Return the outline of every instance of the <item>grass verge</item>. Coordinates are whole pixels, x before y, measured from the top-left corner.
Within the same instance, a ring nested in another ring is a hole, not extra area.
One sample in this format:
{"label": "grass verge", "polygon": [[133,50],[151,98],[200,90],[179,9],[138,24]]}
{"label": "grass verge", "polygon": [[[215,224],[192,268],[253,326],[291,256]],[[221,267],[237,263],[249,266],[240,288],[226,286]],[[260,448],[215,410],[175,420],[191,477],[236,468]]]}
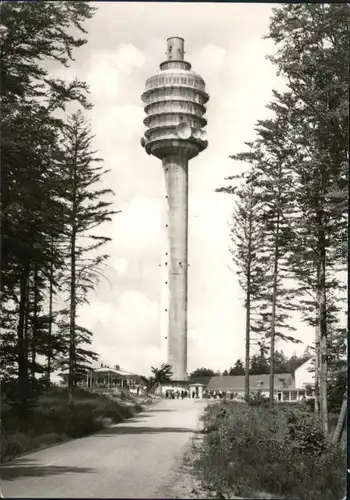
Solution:
{"label": "grass verge", "polygon": [[52,388],[41,395],[36,405],[29,414],[27,418],[20,418],[13,413],[10,406],[3,401],[1,407],[1,463],[6,462],[20,455],[68,440],[87,436],[110,425],[121,422],[133,416],[142,410],[141,404],[134,399],[121,399],[112,393],[106,394],[94,394],[78,388],[74,393],[75,403],[73,410],[67,407],[67,390],[63,388]]}
{"label": "grass verge", "polygon": [[320,426],[305,406],[291,407],[279,405],[272,411],[262,406],[251,406],[242,403],[224,402],[207,406],[203,419],[203,432],[205,433],[200,452],[195,463],[195,467],[203,483],[212,496],[223,499],[237,496],[245,498],[264,498],[324,500],[338,500],[342,498],[346,489],[346,448],[342,445],[334,446],[324,440]]}

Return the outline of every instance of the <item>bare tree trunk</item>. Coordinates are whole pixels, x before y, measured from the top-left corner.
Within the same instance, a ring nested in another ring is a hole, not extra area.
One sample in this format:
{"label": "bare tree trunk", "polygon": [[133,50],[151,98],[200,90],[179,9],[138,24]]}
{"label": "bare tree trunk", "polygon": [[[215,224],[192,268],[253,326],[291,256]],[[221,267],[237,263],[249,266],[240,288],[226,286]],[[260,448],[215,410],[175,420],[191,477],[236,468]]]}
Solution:
{"label": "bare tree trunk", "polygon": [[70,263],[71,267],[70,280],[70,302],[69,353],[69,365],[68,388],[68,404],[71,409],[74,405],[73,392],[73,388],[76,383],[76,338],[75,334],[76,324],[76,308],[77,304],[76,297],[76,246],[77,230],[76,226],[77,208],[77,165],[78,143],[78,137],[77,128],[75,128],[75,147],[74,158],[71,165],[72,197],[71,229],[70,242]]}
{"label": "bare tree trunk", "polygon": [[274,245],[274,261],[273,278],[272,301],[271,331],[270,348],[270,365],[269,388],[269,407],[272,409],[274,406],[274,386],[275,364],[275,336],[276,314],[277,291],[278,279],[278,270],[279,248],[278,238],[279,237],[280,216],[278,212],[277,216],[276,229]]}
{"label": "bare tree trunk", "polygon": [[28,287],[30,267],[29,263],[27,261],[23,267],[20,282],[20,290],[19,313],[17,329],[17,350],[18,372],[18,381],[20,398],[19,405],[20,413],[24,417],[28,409],[27,407],[28,391],[28,354],[26,348],[25,327]]}
{"label": "bare tree trunk", "polygon": [[71,252],[70,259],[71,263],[70,290],[70,309],[69,352],[69,365],[68,388],[68,402],[70,408],[74,405],[73,394],[73,389],[75,382],[75,332],[76,310],[76,260],[75,247],[76,241],[75,229],[73,228],[71,239]]}
{"label": "bare tree trunk", "polygon": [[31,353],[32,357],[31,364],[31,376],[34,381],[35,378],[36,368],[36,351],[37,333],[38,311],[38,271],[36,265],[34,269],[33,286],[34,292],[33,315],[32,332]]}
{"label": "bare tree trunk", "polygon": [[[246,326],[245,349],[245,400],[248,401],[250,393],[249,375],[250,361],[250,306],[251,308],[250,299],[250,292],[249,288],[248,288],[246,302]],[[248,287],[250,286],[250,279],[248,279]]]}
{"label": "bare tree trunk", "polygon": [[344,393],[343,400],[341,408],[336,427],[332,439],[333,444],[337,444],[340,442],[343,431],[344,430],[345,422],[347,414],[347,388]]}
{"label": "bare tree trunk", "polygon": [[249,230],[248,253],[248,258],[246,274],[247,281],[246,298],[246,312],[245,353],[245,399],[248,403],[250,396],[250,382],[249,378],[250,364],[250,334],[251,312],[251,258],[252,236],[252,218],[253,214],[250,212],[249,225]]}
{"label": "bare tree trunk", "polygon": [[53,260],[52,253],[54,242],[54,240],[52,236],[51,245],[51,258],[49,276],[49,314],[48,335],[47,358],[47,379],[48,385],[50,385],[51,369],[52,356],[51,349],[52,330],[53,318],[53,283],[54,275]]}
{"label": "bare tree trunk", "polygon": [[314,410],[317,418],[320,414],[320,405],[319,386],[319,382],[320,360],[320,339],[318,319],[317,317],[317,323],[315,329],[315,394],[315,405]]}
{"label": "bare tree trunk", "polygon": [[28,280],[26,294],[25,316],[24,327],[24,347],[25,355],[28,365],[29,355],[29,336],[30,338],[29,329],[29,322],[31,311],[30,290],[30,282],[31,274],[29,271],[28,276]]}
{"label": "bare tree trunk", "polygon": [[326,300],[326,268],[325,263],[326,259],[325,252],[325,245],[324,230],[321,231],[320,252],[320,273],[319,290],[320,294],[319,311],[320,337],[320,408],[322,425],[325,436],[328,436],[328,379],[328,366],[327,359],[328,355],[327,336]]}

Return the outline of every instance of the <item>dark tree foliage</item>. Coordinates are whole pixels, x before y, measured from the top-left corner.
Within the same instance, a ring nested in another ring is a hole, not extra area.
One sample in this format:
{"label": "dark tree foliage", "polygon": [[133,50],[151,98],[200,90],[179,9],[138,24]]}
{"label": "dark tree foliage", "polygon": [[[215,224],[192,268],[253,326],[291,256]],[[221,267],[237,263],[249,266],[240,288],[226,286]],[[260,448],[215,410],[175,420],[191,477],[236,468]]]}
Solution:
{"label": "dark tree foliage", "polygon": [[[0,42],[1,82],[1,140],[2,162],[1,205],[1,260],[1,323],[3,338],[1,349],[1,370],[4,394],[10,397],[21,416],[25,416],[35,398],[36,388],[49,384],[52,370],[57,369],[59,360],[68,348],[62,325],[66,311],[54,311],[54,299],[63,292],[67,282],[67,252],[69,207],[68,200],[73,181],[62,166],[71,161],[64,147],[64,136],[67,130],[65,112],[68,105],[74,101],[85,109],[91,108],[87,98],[88,88],[84,82],[59,80],[50,76],[48,61],[68,67],[75,51],[86,43],[84,23],[94,15],[95,8],[85,1],[63,2],[1,2]],[[76,332],[76,364],[81,366],[92,354],[79,345],[92,335],[77,325]],[[93,271],[84,273],[85,287],[79,290],[81,300],[93,283]],[[104,200],[97,201],[96,197],[92,203],[103,208]],[[89,182],[94,183],[93,177],[85,177],[87,191]],[[96,223],[100,225],[105,219],[97,214]],[[89,231],[90,227],[86,224],[84,230]],[[92,214],[87,210],[87,219]],[[99,260],[95,255],[94,265]]]}
{"label": "dark tree foliage", "polygon": [[216,375],[215,371],[211,369],[202,367],[195,370],[190,374],[189,378],[193,380],[199,377],[212,377]]}
{"label": "dark tree foliage", "polygon": [[315,302],[317,372],[319,381],[319,406],[324,432],[328,434],[328,412],[327,403],[329,316],[329,291],[342,288],[337,272],[344,262],[337,254],[342,246],[347,223],[344,211],[345,204],[344,187],[346,180],[344,169],[348,154],[349,25],[349,4],[326,4],[312,5],[286,5],[273,11],[268,37],[274,41],[277,51],[270,59],[287,80],[293,105],[289,107],[292,139],[297,148],[293,168],[295,176],[295,196],[298,210],[292,223],[293,234],[298,233],[290,265],[301,285],[313,293]]}
{"label": "dark tree foliage", "polygon": [[289,315],[295,309],[301,310],[304,321],[315,329],[315,409],[320,415],[325,436],[328,432],[328,408],[329,396],[338,382],[341,393],[344,368],[338,370],[333,352],[341,337],[341,326],[344,320],[344,287],[339,273],[344,267],[347,251],[346,245],[348,188],[348,128],[349,50],[349,19],[350,9],[348,4],[288,4],[274,8],[267,37],[275,43],[275,53],[269,58],[287,82],[287,90],[282,93],[274,91],[274,100],[267,106],[273,114],[272,118],[257,121],[256,140],[248,144],[250,151],[233,157],[246,163],[248,171],[254,165],[253,191],[255,198],[259,197],[263,207],[262,216],[264,222],[262,236],[265,248],[260,254],[269,258],[271,266],[260,294],[260,331],[265,330],[265,337],[270,343],[270,403],[273,396],[273,375],[279,370],[274,352],[276,339],[294,340],[284,332],[290,330]]}
{"label": "dark tree foliage", "polygon": [[235,362],[234,366],[229,369],[228,374],[229,375],[231,376],[236,375],[243,375],[245,374],[245,370],[243,362],[239,359]]}

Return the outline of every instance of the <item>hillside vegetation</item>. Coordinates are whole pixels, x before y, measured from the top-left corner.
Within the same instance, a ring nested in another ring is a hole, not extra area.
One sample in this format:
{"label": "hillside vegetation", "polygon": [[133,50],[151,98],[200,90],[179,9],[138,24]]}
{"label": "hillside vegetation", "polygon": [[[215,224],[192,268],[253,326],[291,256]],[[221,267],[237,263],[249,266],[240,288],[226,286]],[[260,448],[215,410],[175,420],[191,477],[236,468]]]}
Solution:
{"label": "hillside vegetation", "polygon": [[37,402],[25,419],[11,411],[11,402],[4,397],[1,407],[1,417],[2,421],[1,432],[1,463],[10,460],[19,455],[70,439],[84,437],[110,425],[121,422],[131,417],[142,410],[141,401],[144,405],[147,401],[137,400],[127,395],[121,396],[114,393],[106,394],[95,394],[78,388],[74,392],[75,405],[72,409],[67,407],[67,389],[57,387],[44,392],[39,397]]}
{"label": "hillside vegetation", "polygon": [[342,498],[346,489],[346,444],[333,445],[325,439],[320,424],[306,405],[277,405],[273,411],[262,405],[250,405],[242,403],[223,402],[207,407],[203,420],[203,430],[205,434],[195,467],[206,489],[216,498],[233,498],[237,496],[247,498],[260,498],[326,500],[338,500]]}

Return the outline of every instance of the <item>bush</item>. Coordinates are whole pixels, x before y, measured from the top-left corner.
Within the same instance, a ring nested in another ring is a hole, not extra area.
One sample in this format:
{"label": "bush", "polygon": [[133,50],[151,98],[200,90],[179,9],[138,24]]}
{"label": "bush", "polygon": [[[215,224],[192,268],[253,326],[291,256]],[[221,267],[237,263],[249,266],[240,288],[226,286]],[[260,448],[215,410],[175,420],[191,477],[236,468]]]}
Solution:
{"label": "bush", "polygon": [[95,394],[79,389],[75,390],[75,406],[71,409],[67,406],[67,390],[63,388],[54,388],[49,391],[45,391],[39,399],[37,405],[33,407],[25,419],[12,411],[11,401],[2,403],[1,414],[2,421],[1,432],[2,441],[1,456],[1,461],[9,460],[21,454],[71,438],[79,438],[89,435],[112,424],[118,423],[133,416],[137,412],[143,411],[139,404],[124,401],[120,402],[116,397],[107,397]]}
{"label": "bush", "polygon": [[231,498],[235,495],[258,498],[261,493],[269,494],[268,498],[308,498],[312,500],[338,500],[345,492],[345,478],[346,454],[337,447],[331,447],[324,439],[318,423],[305,407],[297,408],[276,406],[273,411],[260,406],[227,402],[222,404],[211,405],[206,409],[203,420],[205,434],[201,451],[196,466],[205,486],[214,492],[219,498]]}
{"label": "bush", "polygon": [[287,421],[288,423],[288,444],[291,449],[302,455],[311,454],[318,456],[322,454],[326,450],[327,444],[320,422],[315,419],[314,415],[309,413],[307,405],[302,405],[288,415]]}
{"label": "bush", "polygon": [[19,432],[16,432],[12,434],[2,438],[1,447],[1,463],[5,460],[11,459],[15,457],[21,453],[25,453],[26,451],[30,449],[31,441],[30,437],[26,435]]}
{"label": "bush", "polygon": [[260,392],[251,392],[249,396],[249,400],[248,403],[252,406],[258,406],[262,405],[264,406],[268,406],[269,402],[269,398],[264,395],[259,391]]}

